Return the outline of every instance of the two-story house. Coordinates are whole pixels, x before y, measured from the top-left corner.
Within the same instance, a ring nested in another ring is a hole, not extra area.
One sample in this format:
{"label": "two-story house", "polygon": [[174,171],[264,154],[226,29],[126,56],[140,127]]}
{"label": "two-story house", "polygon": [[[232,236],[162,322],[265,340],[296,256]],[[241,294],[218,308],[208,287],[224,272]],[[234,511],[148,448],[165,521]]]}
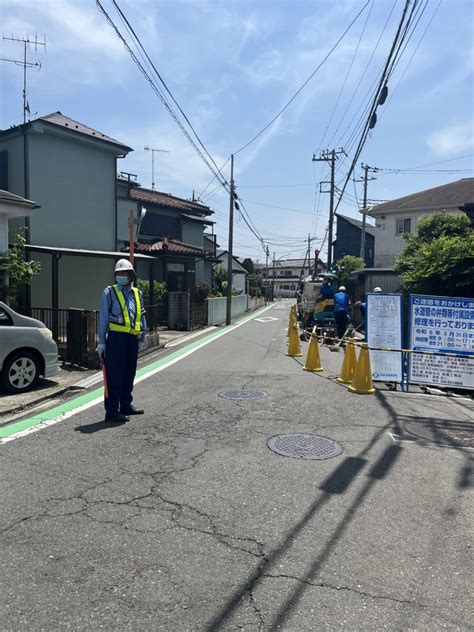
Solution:
{"label": "two-story house", "polygon": [[[133,150],[125,144],[66,116],[59,111],[0,132],[0,188],[35,201],[41,208],[29,219],[10,222],[10,240],[21,226],[26,229],[27,255],[41,262],[42,272],[34,278],[26,302],[35,307],[96,309],[104,286],[112,282],[115,261],[122,256],[129,237],[129,214],[132,209],[137,219],[144,206],[147,210],[142,226],[145,244],[137,246],[136,263],[139,276],[148,279],[165,280],[173,287],[192,288],[198,279],[211,279],[211,264],[205,260],[213,255],[213,236],[205,237],[204,228],[213,224],[205,217],[211,213],[208,207],[171,196],[148,191],[137,186],[130,187],[117,180],[118,160]],[[172,217],[176,228],[171,231]],[[165,226],[156,228],[163,221]]]}
{"label": "two-story house", "polygon": [[[335,262],[347,255],[359,257],[362,237],[362,221],[357,219],[339,214],[336,214],[336,230],[337,237],[333,243],[333,256]],[[374,264],[374,255],[375,227],[366,222],[365,233],[365,265],[372,268]]]}
{"label": "two-story house", "polygon": [[369,214],[376,219],[375,230],[375,268],[393,268],[394,264],[404,245],[403,235],[407,233],[416,233],[417,224],[421,217],[436,211],[457,212],[462,211],[471,212],[474,204],[474,178],[465,178],[460,180],[416,193],[374,206],[370,209]]}
{"label": "two-story house", "polygon": [[[118,228],[118,248],[128,250],[129,240],[129,217],[132,210],[135,218],[142,218],[139,223],[137,241],[134,251],[154,258],[152,270],[155,280],[166,281],[168,291],[177,291],[192,290],[201,283],[212,284],[212,266],[216,259],[216,238],[212,231],[215,222],[208,218],[214,213],[208,206],[193,200],[186,200],[166,193],[144,188],[124,177],[117,177]],[[138,261],[137,268],[138,275],[142,278],[149,278],[150,261]]]}

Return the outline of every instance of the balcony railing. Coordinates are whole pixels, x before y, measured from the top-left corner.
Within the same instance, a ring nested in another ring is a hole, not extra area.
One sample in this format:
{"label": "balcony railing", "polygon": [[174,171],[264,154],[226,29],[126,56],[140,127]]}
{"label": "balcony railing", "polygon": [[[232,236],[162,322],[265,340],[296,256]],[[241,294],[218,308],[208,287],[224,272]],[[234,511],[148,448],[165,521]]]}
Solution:
{"label": "balcony railing", "polygon": [[204,234],[204,250],[205,254],[209,256],[216,257],[216,250],[217,244],[216,239],[216,235],[210,234]]}

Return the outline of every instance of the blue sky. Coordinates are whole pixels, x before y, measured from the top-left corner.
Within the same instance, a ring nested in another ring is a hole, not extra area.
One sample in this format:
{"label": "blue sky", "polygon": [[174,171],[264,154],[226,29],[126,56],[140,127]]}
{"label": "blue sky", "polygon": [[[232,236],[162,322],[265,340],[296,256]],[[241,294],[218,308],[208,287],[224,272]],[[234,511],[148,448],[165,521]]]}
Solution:
{"label": "blue sky", "polygon": [[[269,122],[319,64],[367,0],[234,0],[117,0],[167,84],[219,166]],[[151,187],[151,155],[143,150],[145,145],[170,151],[156,155],[155,188],[187,198],[204,190],[212,176],[161,104],[92,0],[0,0],[0,19],[2,35],[46,34],[47,51],[29,52],[29,61],[41,61],[42,69],[29,71],[29,101],[32,114],[42,115],[58,110],[135,148],[121,164],[121,169],[138,174],[141,185]],[[320,195],[314,183],[328,179],[325,164],[312,162],[312,155],[329,146],[350,148],[350,137],[388,53],[405,0],[370,0],[362,14],[325,64],[286,111],[260,138],[235,157],[235,178],[238,192],[259,231],[278,255],[303,255],[308,232],[315,236],[315,245],[323,239],[327,225],[328,195]],[[471,0],[430,0],[389,84],[389,99],[378,111],[378,119],[360,158],[371,166],[402,169],[440,162],[428,169],[460,170],[455,173],[378,174],[369,186],[369,199],[388,200],[474,174],[473,18],[474,4]],[[0,62],[0,125],[2,129],[22,121],[22,70],[11,63]],[[202,198],[215,210],[216,229],[221,247],[227,244],[228,197],[212,183]],[[262,247],[236,214],[235,251],[239,254],[263,260]],[[362,197],[362,187],[351,183],[338,211],[360,219],[355,197]],[[20,46],[1,40],[0,57],[21,58]],[[110,0],[101,1],[118,26],[121,22]],[[349,160],[340,162],[336,180],[342,180]]]}

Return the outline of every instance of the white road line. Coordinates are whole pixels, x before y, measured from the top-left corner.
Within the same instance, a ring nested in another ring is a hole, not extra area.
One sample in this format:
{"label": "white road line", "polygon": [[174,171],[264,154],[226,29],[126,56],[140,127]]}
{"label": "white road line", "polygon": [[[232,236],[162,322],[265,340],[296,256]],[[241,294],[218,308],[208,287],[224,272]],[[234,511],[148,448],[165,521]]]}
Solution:
{"label": "white road line", "polygon": [[[15,439],[20,438],[61,422],[77,414],[103,402],[103,397],[102,395],[83,405],[62,414],[50,420],[45,420],[45,423],[40,423],[30,428],[1,439],[0,444],[6,443]],[[237,328],[251,321],[259,314],[255,314],[255,316],[246,318],[241,322],[226,328],[220,333],[208,340],[204,341],[200,344],[179,356],[171,360],[148,372],[135,380],[135,384],[139,383],[144,380],[164,370],[206,346],[221,337],[232,332]],[[271,306],[258,310],[259,313],[268,310]]]}

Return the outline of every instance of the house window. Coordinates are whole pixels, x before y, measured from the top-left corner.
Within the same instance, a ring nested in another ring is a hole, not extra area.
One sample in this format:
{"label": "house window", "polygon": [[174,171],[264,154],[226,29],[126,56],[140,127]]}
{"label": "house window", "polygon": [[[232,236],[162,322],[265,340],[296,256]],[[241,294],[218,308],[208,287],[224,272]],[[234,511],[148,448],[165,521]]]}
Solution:
{"label": "house window", "polygon": [[411,231],[411,220],[410,218],[406,218],[404,219],[396,219],[396,235],[402,235],[406,233],[410,233]]}
{"label": "house window", "polygon": [[185,272],[185,264],[183,263],[168,263],[167,266],[167,271],[170,272]]}

